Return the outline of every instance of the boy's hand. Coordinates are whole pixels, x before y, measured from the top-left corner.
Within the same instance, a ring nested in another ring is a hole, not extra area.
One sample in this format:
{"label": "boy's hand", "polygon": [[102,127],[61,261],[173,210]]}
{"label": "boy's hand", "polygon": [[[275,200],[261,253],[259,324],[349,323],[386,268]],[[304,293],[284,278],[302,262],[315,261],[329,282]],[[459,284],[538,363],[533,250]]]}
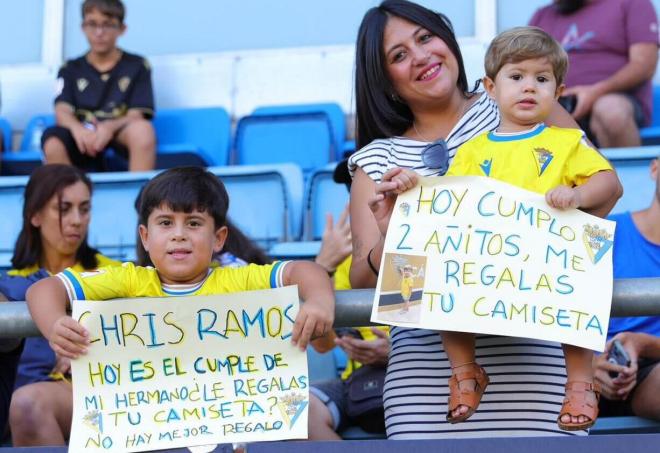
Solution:
{"label": "boy's hand", "polygon": [[301,351],[305,351],[309,342],[312,337],[317,338],[321,337],[331,330],[334,319],[334,301],[322,301],[308,300],[301,304],[298,314],[296,317],[292,333],[292,344],[298,347]]}
{"label": "boy's hand", "polygon": [[50,346],[57,355],[71,359],[76,359],[78,356],[87,352],[87,346],[90,344],[88,331],[79,323],[69,316],[61,316],[54,324],[52,328],[49,340]]}
{"label": "boy's hand", "polygon": [[551,207],[560,209],[579,208],[581,204],[579,191],[575,188],[571,188],[567,186],[562,185],[554,188],[547,192],[545,197],[547,202]]}
{"label": "boy's hand", "polygon": [[93,148],[96,153],[102,152],[112,139],[114,131],[109,126],[100,121],[96,127],[96,135],[93,144]]}

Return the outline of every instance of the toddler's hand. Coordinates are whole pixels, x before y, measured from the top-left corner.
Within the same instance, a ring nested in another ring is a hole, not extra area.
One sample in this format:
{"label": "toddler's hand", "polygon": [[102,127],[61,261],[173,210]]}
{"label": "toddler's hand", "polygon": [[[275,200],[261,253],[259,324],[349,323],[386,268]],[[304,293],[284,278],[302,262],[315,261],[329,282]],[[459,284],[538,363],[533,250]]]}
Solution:
{"label": "toddler's hand", "polygon": [[51,331],[49,342],[52,349],[57,355],[71,359],[76,359],[78,356],[87,352],[87,347],[89,344],[89,335],[86,329],[79,323],[69,316],[62,316],[55,322]]}
{"label": "toddler's hand", "polygon": [[300,309],[294,323],[292,335],[292,344],[299,347],[300,351],[305,351],[309,342],[312,337],[318,338],[323,336],[332,329],[334,318],[334,300],[322,301],[308,300],[301,304]]}
{"label": "toddler's hand", "polygon": [[579,208],[580,206],[580,195],[578,189],[562,185],[554,188],[547,192],[545,197],[547,202],[551,207],[560,209]]}

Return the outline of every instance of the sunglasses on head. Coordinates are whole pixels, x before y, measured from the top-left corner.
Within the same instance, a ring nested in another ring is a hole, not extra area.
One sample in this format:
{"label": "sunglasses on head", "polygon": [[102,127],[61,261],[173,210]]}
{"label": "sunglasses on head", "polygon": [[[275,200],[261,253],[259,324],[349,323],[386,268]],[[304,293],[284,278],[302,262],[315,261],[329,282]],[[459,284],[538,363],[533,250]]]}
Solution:
{"label": "sunglasses on head", "polygon": [[447,143],[444,139],[440,139],[428,145],[423,149],[421,154],[422,162],[426,167],[439,170],[440,175],[444,175],[448,169],[448,162],[449,160]]}

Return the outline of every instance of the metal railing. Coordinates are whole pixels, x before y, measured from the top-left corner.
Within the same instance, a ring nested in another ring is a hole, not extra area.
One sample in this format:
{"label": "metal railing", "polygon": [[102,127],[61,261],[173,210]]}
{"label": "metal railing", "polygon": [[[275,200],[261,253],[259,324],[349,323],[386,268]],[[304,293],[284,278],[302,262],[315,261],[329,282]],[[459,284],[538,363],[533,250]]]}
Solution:
{"label": "metal railing", "polygon": [[[660,278],[644,278],[642,279],[619,279],[614,282],[611,317],[635,316],[660,316]],[[361,289],[357,290],[336,291],[336,312],[335,327],[347,327],[369,325],[374,293],[374,289]],[[0,303],[0,338],[13,338],[40,335],[30,316],[25,302]]]}

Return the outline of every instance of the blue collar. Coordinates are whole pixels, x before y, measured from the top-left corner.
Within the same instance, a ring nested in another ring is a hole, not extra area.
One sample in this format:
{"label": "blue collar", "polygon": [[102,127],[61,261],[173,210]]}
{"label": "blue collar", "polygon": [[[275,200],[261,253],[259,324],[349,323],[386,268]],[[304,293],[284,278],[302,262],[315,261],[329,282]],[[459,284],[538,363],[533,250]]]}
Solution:
{"label": "blue collar", "polygon": [[544,123],[539,123],[530,130],[523,132],[519,133],[505,134],[499,134],[494,131],[489,131],[488,136],[489,140],[499,142],[513,141],[527,139],[535,136],[540,134],[546,127]]}

